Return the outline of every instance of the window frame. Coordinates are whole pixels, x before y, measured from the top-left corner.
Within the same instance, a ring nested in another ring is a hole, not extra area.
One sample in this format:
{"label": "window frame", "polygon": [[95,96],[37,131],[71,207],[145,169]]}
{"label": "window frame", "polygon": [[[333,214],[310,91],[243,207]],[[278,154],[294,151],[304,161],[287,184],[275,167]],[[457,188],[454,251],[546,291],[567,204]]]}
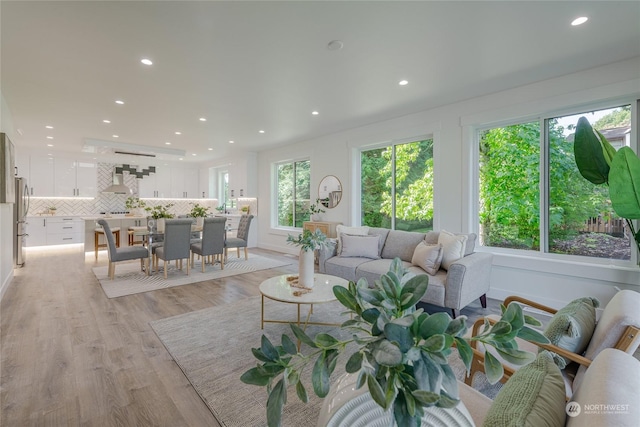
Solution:
{"label": "window frame", "polygon": [[[612,265],[617,267],[636,268],[639,260],[638,251],[634,250],[635,244],[631,241],[631,255],[630,260],[619,260],[615,259],[553,253],[549,252],[549,174],[550,170],[549,159],[549,147],[547,131],[547,121],[559,117],[583,114],[593,111],[619,107],[625,105],[631,105],[631,149],[638,155],[640,146],[638,139],[638,127],[640,111],[640,96],[624,96],[601,101],[585,103],[573,106],[546,109],[537,113],[491,121],[484,121],[480,124],[466,126],[465,132],[472,145],[470,160],[472,167],[470,191],[471,214],[469,228],[479,235],[480,191],[479,183],[480,175],[479,167],[480,163],[479,146],[481,132],[490,129],[534,121],[538,121],[540,126],[540,164],[539,168],[540,232],[540,250],[503,248],[499,247],[478,245],[477,249],[498,254],[524,256],[561,261],[580,263],[586,262],[599,265]],[[639,220],[633,220],[637,228]]]}
{"label": "window frame", "polygon": [[[272,205],[271,214],[271,228],[276,230],[293,231],[298,231],[302,230],[302,227],[295,227],[295,208],[294,211],[294,226],[290,226],[280,225],[278,221],[279,216],[278,205],[279,196],[278,191],[278,171],[280,166],[289,164],[293,164],[294,170],[295,172],[295,164],[299,162],[309,162],[309,173],[310,177],[309,182],[309,193],[311,197],[311,172],[312,164],[310,156],[305,156],[305,157],[276,161],[272,163],[271,174],[272,180],[271,199]],[[294,208],[297,199],[294,196]]]}

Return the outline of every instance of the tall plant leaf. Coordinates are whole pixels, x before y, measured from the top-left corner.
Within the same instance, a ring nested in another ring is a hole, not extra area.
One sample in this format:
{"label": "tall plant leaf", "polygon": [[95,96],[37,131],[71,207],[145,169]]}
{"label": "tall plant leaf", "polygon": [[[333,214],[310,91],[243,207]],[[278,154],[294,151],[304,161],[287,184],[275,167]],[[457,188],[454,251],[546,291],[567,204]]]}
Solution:
{"label": "tall plant leaf", "polygon": [[599,134],[595,132],[588,121],[585,117],[581,117],[578,121],[574,139],[574,151],[576,164],[582,176],[594,184],[602,184],[608,182],[610,164],[606,158],[610,153],[609,149],[605,148],[605,144],[610,144]]}
{"label": "tall plant leaf", "polygon": [[267,401],[267,421],[269,427],[277,427],[281,426],[282,409],[286,401],[286,388],[284,385],[284,381],[282,378],[272,390]]}
{"label": "tall plant leaf", "polygon": [[631,219],[640,219],[640,160],[633,151],[628,147],[622,147],[617,153],[613,160],[609,174],[609,191],[613,208],[618,215],[624,218]]}

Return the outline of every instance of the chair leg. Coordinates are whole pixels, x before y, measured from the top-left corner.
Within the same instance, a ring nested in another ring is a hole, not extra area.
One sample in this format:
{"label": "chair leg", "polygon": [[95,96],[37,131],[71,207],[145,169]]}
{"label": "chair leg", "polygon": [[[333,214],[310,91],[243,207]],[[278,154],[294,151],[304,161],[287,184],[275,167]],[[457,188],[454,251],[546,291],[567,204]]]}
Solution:
{"label": "chair leg", "polygon": [[115,279],[114,278],[115,272],[115,263],[114,263],[110,261],[109,264],[108,269],[108,273],[111,280]]}
{"label": "chair leg", "polygon": [[248,248],[246,247],[244,247],[245,260],[248,260]]}
{"label": "chair leg", "polygon": [[204,256],[202,256],[201,259],[202,273],[206,272],[205,271],[205,267],[206,257]]}
{"label": "chair leg", "polygon": [[[187,268],[186,266],[187,275],[190,275],[190,265],[188,261],[188,258],[187,260]],[[182,260],[180,261],[181,263],[181,267],[182,265]],[[204,264],[204,259],[203,261],[203,266]]]}
{"label": "chair leg", "polygon": [[191,265],[193,268],[194,264],[194,254],[195,253],[191,252]]}
{"label": "chair leg", "polygon": [[149,259],[147,256],[145,259],[144,257],[145,271],[147,276],[151,275],[150,274],[149,267],[150,267],[149,263]]}
{"label": "chair leg", "polygon": [[94,232],[94,238],[95,254],[95,258],[97,261],[98,257],[98,250],[99,238],[99,234],[98,232]]}
{"label": "chair leg", "polygon": [[163,260],[164,272],[164,278],[167,279],[167,268],[168,262],[165,260]]}
{"label": "chair leg", "polygon": [[221,270],[224,270],[224,264],[225,260],[223,256],[221,255],[223,254],[219,254],[220,258]]}
{"label": "chair leg", "polygon": [[486,294],[482,294],[484,295],[480,296],[480,300],[482,308],[487,308],[487,303]]}
{"label": "chair leg", "polygon": [[237,257],[239,260],[240,256],[240,247],[237,247]]}

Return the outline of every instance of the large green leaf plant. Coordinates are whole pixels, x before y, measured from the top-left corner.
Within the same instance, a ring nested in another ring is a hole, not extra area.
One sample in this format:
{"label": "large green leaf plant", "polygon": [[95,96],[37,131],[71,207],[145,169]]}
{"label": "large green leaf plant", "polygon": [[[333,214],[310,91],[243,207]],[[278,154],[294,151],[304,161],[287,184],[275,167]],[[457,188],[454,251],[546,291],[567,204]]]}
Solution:
{"label": "large green leaf plant", "polygon": [[[400,260],[396,258],[388,270],[371,289],[365,279],[349,283],[347,287],[335,286],[332,292],[352,317],[340,326],[352,336],[348,339],[341,340],[328,333],[319,333],[313,338],[295,324],[290,325],[295,338],[283,334],[279,346],[273,343],[263,334],[260,347],[251,349],[259,363],[241,376],[242,382],[268,388],[267,419],[269,427],[280,426],[283,407],[287,400],[288,386],[295,387],[297,397],[306,403],[308,399],[307,387],[301,381],[301,374],[307,365],[313,363],[311,379],[313,391],[319,397],[326,397],[330,388],[330,377],[336,367],[339,354],[350,352],[345,365],[346,373],[358,374],[357,388],[367,386],[373,400],[385,410],[391,410],[396,424],[400,427],[420,426],[425,407],[454,407],[459,401],[457,380],[447,358],[455,347],[469,372],[473,352],[468,342],[472,339],[496,349],[498,354],[506,360],[516,364],[524,364],[533,360],[536,355],[518,349],[514,338],[518,337],[543,343],[549,342],[544,336],[527,325],[541,325],[536,319],[524,315],[519,304],[511,304],[503,310],[502,318],[492,326],[486,320],[484,331],[473,339],[464,337],[467,330],[465,315],[452,319],[447,313],[441,312],[430,315],[415,307],[427,290],[428,275],[416,275],[405,270]],[[503,365],[487,351],[485,369],[490,383],[496,383],[503,375]],[[301,352],[295,344],[294,339],[311,349]]]}
{"label": "large green leaf plant", "polygon": [[612,206],[617,215],[624,218],[633,236],[639,251],[640,251],[640,231],[636,230],[631,220],[640,218],[640,159],[631,148],[625,146],[616,151],[613,147],[600,132],[594,129],[585,117],[581,117],[578,121],[575,134],[574,145],[576,164],[582,176],[589,181],[596,185],[603,184],[608,185]]}

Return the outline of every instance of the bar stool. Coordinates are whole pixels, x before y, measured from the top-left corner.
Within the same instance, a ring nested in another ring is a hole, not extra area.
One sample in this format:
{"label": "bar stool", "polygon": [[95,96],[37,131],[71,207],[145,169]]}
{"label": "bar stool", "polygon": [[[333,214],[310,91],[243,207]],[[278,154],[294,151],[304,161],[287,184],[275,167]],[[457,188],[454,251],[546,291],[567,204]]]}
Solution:
{"label": "bar stool", "polygon": [[[104,244],[99,244],[99,236],[104,235],[104,231],[102,227],[97,227],[94,231],[95,254],[95,258],[98,259],[98,252],[99,248],[107,248],[106,238]],[[111,229],[111,230],[116,242],[116,247],[120,247],[120,227],[115,227]]]}
{"label": "bar stool", "polygon": [[[129,226],[128,229],[128,243],[130,247],[136,244],[144,244],[144,233],[149,229],[145,226]],[[136,240],[137,236],[140,240]]]}

